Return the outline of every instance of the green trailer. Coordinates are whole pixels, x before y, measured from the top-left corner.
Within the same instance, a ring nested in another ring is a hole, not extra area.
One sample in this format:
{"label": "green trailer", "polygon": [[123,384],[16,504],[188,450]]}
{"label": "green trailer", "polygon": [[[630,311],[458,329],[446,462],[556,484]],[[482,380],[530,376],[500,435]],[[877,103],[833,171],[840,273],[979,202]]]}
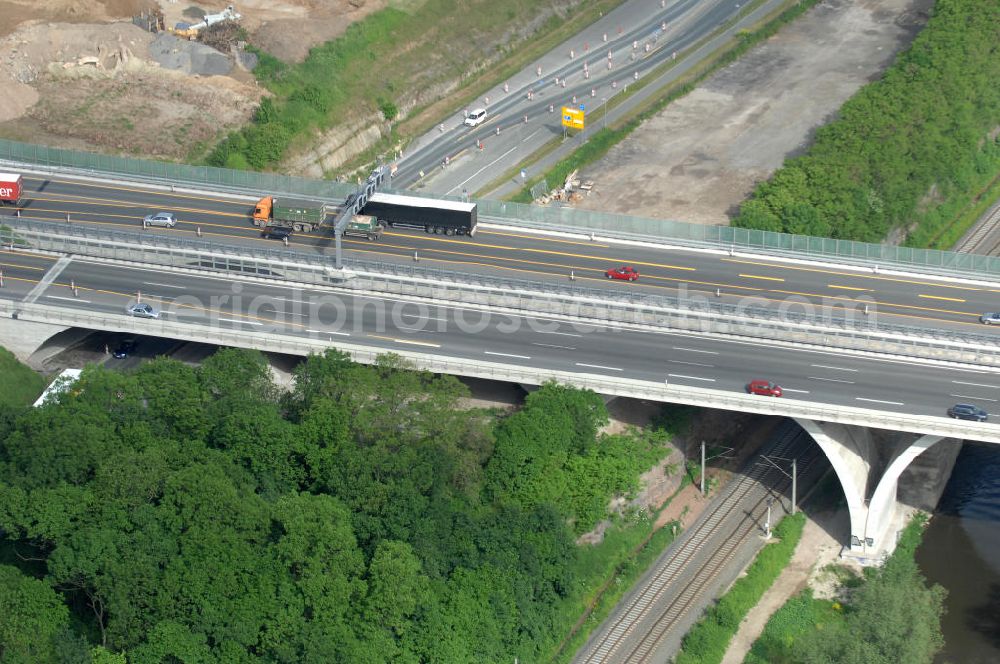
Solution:
{"label": "green trailer", "polygon": [[253,221],[255,225],[264,228],[287,228],[296,232],[309,232],[323,225],[335,209],[327,204],[308,201],[279,200],[269,195],[259,200],[253,214]]}

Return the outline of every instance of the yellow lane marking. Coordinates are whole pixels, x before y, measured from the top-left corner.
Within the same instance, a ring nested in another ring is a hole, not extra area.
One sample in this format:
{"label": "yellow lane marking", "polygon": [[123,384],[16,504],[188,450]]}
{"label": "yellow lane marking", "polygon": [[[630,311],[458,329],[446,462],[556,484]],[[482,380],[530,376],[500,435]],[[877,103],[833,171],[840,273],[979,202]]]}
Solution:
{"label": "yellow lane marking", "polygon": [[[24,178],[28,181],[45,182],[55,182],[61,184],[66,184],[78,187],[88,187],[96,189],[104,189],[114,191],[121,191],[159,196],[168,196],[172,198],[182,198],[202,201],[206,200],[223,203],[240,203],[227,198],[215,198],[211,196],[199,194],[190,194],[181,192],[161,191],[139,187],[133,187],[114,185],[107,183],[93,183],[74,180],[63,180],[55,178],[39,178],[31,176]],[[193,187],[198,185],[189,185]]]}
{"label": "yellow lane marking", "polygon": [[[497,245],[483,244],[468,245],[465,241],[449,241],[462,246],[470,246],[474,248],[483,248],[522,252],[534,254],[551,255],[566,258],[599,261],[607,265],[618,263],[636,266],[650,267],[693,272],[697,268],[664,264],[634,261],[628,261],[620,259],[561,252],[552,250],[506,247]],[[414,250],[431,252],[456,256],[472,257],[478,259],[489,259],[510,261],[535,265],[547,265],[567,269],[599,269],[597,268],[583,268],[562,264],[554,264],[515,258],[493,257],[469,252],[395,244],[381,243],[380,247],[372,249],[369,253],[381,253],[378,248],[389,248],[400,249],[410,252]],[[363,246],[367,243],[361,241],[355,241]],[[433,241],[442,241],[442,239],[435,237]],[[602,272],[606,268],[599,268]]]}
{"label": "yellow lane marking", "polygon": [[[770,303],[782,303],[788,300],[764,296],[765,293],[797,296],[855,303],[853,299],[845,296],[825,295],[787,290],[759,288],[693,280],[684,280],[674,277],[645,276],[641,278],[646,281],[653,280],[711,287],[712,291],[708,291],[714,296],[714,288],[722,288],[725,295],[737,295],[731,292],[726,293],[724,289],[744,291],[754,294],[751,296]],[[467,265],[526,274],[553,276],[552,272],[464,260],[449,260],[429,257],[423,260],[445,264],[456,264]],[[978,320],[980,313],[974,313],[913,305],[897,304],[872,300],[859,303],[863,304],[946,314],[963,317],[974,317]],[[567,269],[578,270],[585,274],[575,274],[576,281],[590,281],[606,283],[606,278],[585,276],[589,269],[569,266],[561,266]],[[929,321],[940,322],[946,319],[895,312],[884,312],[890,315]],[[675,290],[673,286],[663,286],[640,282],[629,284],[630,288],[650,288]],[[959,321],[946,321],[961,324],[972,324]],[[359,253],[371,252],[360,248]]]}
{"label": "yellow lane marking", "polygon": [[956,298],[939,296],[924,294],[919,294],[918,297],[922,298],[940,300],[959,302],[966,302],[966,300],[961,298]]}
{"label": "yellow lane marking", "polygon": [[721,258],[720,261],[742,264],[756,265],[786,270],[803,271],[818,274],[825,274],[870,280],[936,287],[960,290],[976,291],[999,292],[988,289],[966,285],[930,281],[914,280],[882,275],[866,274],[793,265],[736,259],[732,258]]}
{"label": "yellow lane marking", "polygon": [[[14,263],[0,263],[0,267],[6,268],[19,269],[39,271],[45,271],[50,270],[51,266],[42,267],[34,266],[27,266]],[[55,261],[54,257],[52,260]]]}
{"label": "yellow lane marking", "polygon": [[774,281],[779,282],[783,282],[786,280],[784,278],[772,277],[769,276],[755,275],[741,273],[737,276],[744,278],[764,280]]}
{"label": "yellow lane marking", "polygon": [[[492,235],[502,237],[511,237],[520,239],[535,240],[540,240],[557,244],[563,244],[584,246],[607,249],[610,245],[595,242],[571,240],[540,235],[522,234],[480,229],[476,231],[477,236],[482,235]],[[404,235],[395,233],[387,233],[387,235]]]}
{"label": "yellow lane marking", "polygon": [[403,339],[377,335],[366,335],[367,337],[398,343],[437,348],[440,348],[440,344]]}
{"label": "yellow lane marking", "polygon": [[834,289],[838,289],[854,291],[873,291],[873,289],[867,288],[856,287],[834,284],[828,284],[828,288]]}

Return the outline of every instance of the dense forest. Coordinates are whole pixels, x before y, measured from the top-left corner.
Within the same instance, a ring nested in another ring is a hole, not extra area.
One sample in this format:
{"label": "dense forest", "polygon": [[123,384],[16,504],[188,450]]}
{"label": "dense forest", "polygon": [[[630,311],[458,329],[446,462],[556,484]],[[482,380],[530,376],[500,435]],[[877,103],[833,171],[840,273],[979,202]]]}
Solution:
{"label": "dense forest", "polygon": [[929,23],[880,81],[867,85],[842,107],[837,120],[817,130],[814,143],[806,155],[791,159],[755,191],[753,198],[743,204],[734,226],[817,236],[880,242],[893,230],[901,229],[913,246],[931,245],[953,220],[958,210],[992,183],[1000,168],[1000,0],[936,0]]}
{"label": "dense forest", "polygon": [[0,661],[7,662],[308,662],[529,662],[550,655],[579,613],[565,609],[575,592],[604,582],[588,577],[576,537],[607,516],[609,498],[635,489],[639,474],[665,455],[667,434],[659,430],[610,435],[598,433],[609,417],[596,394],[550,384],[529,395],[522,407],[508,413],[461,407],[466,388],[457,379],[409,370],[397,356],[384,356],[376,367],[356,365],[334,350],[300,363],[292,392],[277,389],[263,357],[256,352],[224,349],[196,368],[161,357],[128,374],[90,366],[74,387],[43,408],[0,408]]}

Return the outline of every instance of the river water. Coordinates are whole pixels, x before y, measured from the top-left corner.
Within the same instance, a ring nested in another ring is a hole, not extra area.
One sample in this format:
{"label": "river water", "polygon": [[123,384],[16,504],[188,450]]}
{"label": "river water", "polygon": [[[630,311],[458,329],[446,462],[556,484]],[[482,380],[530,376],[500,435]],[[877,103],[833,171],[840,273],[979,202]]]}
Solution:
{"label": "river water", "polygon": [[1000,660],[1000,447],[986,444],[966,443],[959,455],[953,473],[916,556],[918,564],[929,581],[942,585],[949,592],[945,604],[947,612],[942,621],[945,647],[935,660],[935,664],[997,664]]}

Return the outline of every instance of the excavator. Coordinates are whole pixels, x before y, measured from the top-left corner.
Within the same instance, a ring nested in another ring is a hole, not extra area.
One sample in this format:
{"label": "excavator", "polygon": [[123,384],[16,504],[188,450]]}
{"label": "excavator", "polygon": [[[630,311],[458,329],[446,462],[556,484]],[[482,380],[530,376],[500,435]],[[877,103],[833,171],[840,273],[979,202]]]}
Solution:
{"label": "excavator", "polygon": [[174,28],[168,31],[178,37],[192,40],[196,39],[201,30],[214,24],[224,21],[231,20],[236,21],[240,19],[241,15],[235,11],[234,7],[231,5],[218,14],[206,14],[200,22],[193,24],[181,23],[177,23]]}

